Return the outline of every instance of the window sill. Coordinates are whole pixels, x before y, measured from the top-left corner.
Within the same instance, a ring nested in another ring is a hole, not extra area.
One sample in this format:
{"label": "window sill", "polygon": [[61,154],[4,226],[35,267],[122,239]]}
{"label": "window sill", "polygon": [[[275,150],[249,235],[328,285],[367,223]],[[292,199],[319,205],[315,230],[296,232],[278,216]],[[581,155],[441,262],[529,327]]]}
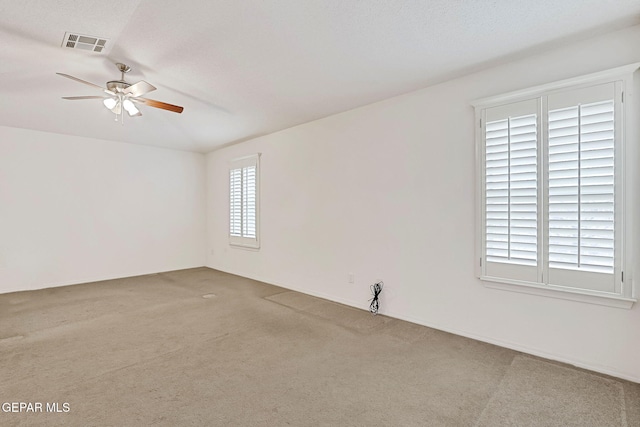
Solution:
{"label": "window sill", "polygon": [[233,236],[229,235],[229,243],[230,247],[234,248],[254,250],[258,250],[260,247],[260,242],[259,238],[253,238],[237,236]]}
{"label": "window sill", "polygon": [[230,242],[229,245],[231,248],[248,250],[257,251],[261,248],[260,247],[259,244],[253,243],[249,243],[245,244],[241,243]]}
{"label": "window sill", "polygon": [[484,276],[480,278],[483,282],[483,285],[488,288],[529,294],[593,304],[625,309],[631,309],[637,299],[623,297],[618,295],[601,292],[579,290],[568,288],[549,286],[544,286],[527,282],[509,281],[492,277]]}

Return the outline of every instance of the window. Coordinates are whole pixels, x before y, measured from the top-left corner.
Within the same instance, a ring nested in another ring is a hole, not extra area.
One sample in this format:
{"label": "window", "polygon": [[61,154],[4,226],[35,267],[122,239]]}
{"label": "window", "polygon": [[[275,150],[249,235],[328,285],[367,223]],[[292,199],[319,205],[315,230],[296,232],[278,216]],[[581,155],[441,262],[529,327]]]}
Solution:
{"label": "window", "polygon": [[478,146],[478,275],[488,286],[630,308],[633,301],[633,290],[624,276],[625,253],[623,243],[625,224],[624,163],[624,91],[637,65],[624,69],[628,77],[587,76],[578,82],[563,82],[522,92],[480,101],[475,104],[479,123]]}
{"label": "window", "polygon": [[229,237],[231,245],[253,248],[259,248],[258,220],[259,202],[259,154],[240,158],[232,160],[229,171]]}

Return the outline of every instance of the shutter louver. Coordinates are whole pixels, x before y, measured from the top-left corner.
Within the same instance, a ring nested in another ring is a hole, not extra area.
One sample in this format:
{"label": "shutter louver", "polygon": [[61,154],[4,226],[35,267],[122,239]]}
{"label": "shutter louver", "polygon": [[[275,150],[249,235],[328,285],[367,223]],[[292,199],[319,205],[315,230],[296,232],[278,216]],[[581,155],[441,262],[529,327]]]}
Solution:
{"label": "shutter louver", "polygon": [[614,201],[614,101],[610,100],[549,111],[549,266],[553,268],[572,269],[602,273],[614,273],[614,224],[615,220]]}
{"label": "shutter louver", "polygon": [[486,222],[486,253],[487,261],[537,266],[537,115],[531,114],[486,123],[486,156],[485,160],[486,186],[485,190]]}

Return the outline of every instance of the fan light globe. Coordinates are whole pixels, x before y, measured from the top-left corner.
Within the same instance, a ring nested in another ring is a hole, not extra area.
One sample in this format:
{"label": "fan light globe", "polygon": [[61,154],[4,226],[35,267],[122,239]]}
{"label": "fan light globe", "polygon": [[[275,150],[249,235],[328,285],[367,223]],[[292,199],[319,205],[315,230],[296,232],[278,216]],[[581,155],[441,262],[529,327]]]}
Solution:
{"label": "fan light globe", "polygon": [[118,102],[114,99],[112,98],[108,98],[104,100],[103,103],[107,109],[108,108],[110,110],[114,108],[117,103]]}
{"label": "fan light globe", "polygon": [[135,114],[139,113],[139,111],[135,106],[131,100],[127,99],[126,98],[123,102],[123,106],[127,112],[131,115],[135,115]]}

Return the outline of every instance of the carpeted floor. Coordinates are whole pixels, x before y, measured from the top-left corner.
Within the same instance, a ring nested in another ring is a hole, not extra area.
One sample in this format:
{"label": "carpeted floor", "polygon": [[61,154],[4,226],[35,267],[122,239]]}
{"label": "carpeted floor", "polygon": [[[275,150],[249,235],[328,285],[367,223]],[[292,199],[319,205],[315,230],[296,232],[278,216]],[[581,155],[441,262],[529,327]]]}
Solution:
{"label": "carpeted floor", "polygon": [[[251,280],[204,268],[187,270],[36,291],[0,295],[0,425],[121,426],[165,425],[170,426],[535,426],[625,427],[640,426],[640,385],[529,356],[517,352],[348,307]],[[6,412],[19,408],[19,402],[32,403],[32,412]]]}

